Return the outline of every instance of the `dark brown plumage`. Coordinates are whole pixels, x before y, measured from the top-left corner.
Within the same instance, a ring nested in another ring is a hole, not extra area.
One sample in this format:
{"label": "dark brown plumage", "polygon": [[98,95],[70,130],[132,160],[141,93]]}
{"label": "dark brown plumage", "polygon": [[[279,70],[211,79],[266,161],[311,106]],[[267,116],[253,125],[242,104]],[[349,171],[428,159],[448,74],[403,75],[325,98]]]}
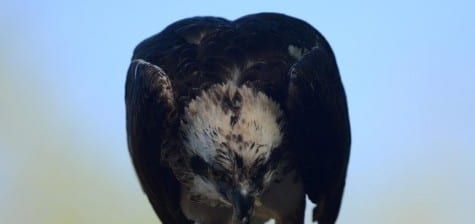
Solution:
{"label": "dark brown plumage", "polygon": [[[318,207],[314,211],[314,218],[321,224],[334,223],[338,215],[345,183],[346,173],[350,151],[350,129],[346,99],[333,52],[325,39],[310,25],[298,19],[275,13],[262,13],[243,17],[233,21],[212,17],[196,17],[179,21],[170,25],[158,34],[143,41],[135,49],[132,63],[127,74],[126,91],[127,134],[131,157],[143,188],[162,223],[192,223],[185,215],[179,202],[182,188],[180,182],[192,178],[189,172],[180,173],[180,167],[187,167],[197,175],[207,169],[201,158],[183,156],[181,149],[180,125],[187,107],[193,99],[216,84],[233,81],[237,86],[246,86],[269,97],[279,105],[285,120],[284,141],[278,150],[285,153],[274,153],[272,159],[277,163],[288,155],[302,179],[305,192]],[[235,94],[231,97],[219,99],[232,114],[230,120],[231,128],[244,118],[239,113],[241,96]],[[243,160],[235,155],[232,160],[242,168]],[[253,175],[262,172],[255,168]],[[253,144],[252,150],[259,150]],[[249,148],[252,143],[245,143]]]}

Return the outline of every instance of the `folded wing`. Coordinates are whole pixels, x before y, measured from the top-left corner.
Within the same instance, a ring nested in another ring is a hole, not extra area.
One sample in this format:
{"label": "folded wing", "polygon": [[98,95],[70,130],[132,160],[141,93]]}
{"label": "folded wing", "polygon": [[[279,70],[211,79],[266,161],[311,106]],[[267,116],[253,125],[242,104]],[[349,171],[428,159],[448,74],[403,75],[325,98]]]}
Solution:
{"label": "folded wing", "polygon": [[188,223],[188,221],[182,213],[179,203],[179,193],[180,185],[172,173],[171,169],[161,164],[161,151],[167,137],[176,122],[174,117],[175,109],[174,100],[171,83],[166,74],[157,66],[139,59],[132,61],[127,74],[125,99],[126,103],[126,120],[129,150],[130,154],[141,184],[144,191],[147,195],[154,209],[164,224],[183,223]]}
{"label": "folded wing", "polygon": [[290,81],[287,105],[289,113],[289,122],[291,130],[291,140],[296,152],[306,192],[312,202],[316,203],[317,207],[314,211],[314,220],[321,224],[327,224],[334,223],[338,215],[345,183],[346,173],[350,151],[350,128],[346,98],[334,56],[327,42],[322,38],[314,48],[308,52],[297,62],[289,70]]}

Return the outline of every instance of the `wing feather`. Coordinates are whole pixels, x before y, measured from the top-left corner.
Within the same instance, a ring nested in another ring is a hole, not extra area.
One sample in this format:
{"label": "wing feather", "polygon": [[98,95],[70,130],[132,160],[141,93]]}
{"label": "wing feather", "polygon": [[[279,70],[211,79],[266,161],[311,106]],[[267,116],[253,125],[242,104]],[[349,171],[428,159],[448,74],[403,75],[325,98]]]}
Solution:
{"label": "wing feather", "polygon": [[312,202],[316,203],[317,207],[314,211],[314,220],[321,224],[335,223],[338,215],[345,183],[346,173],[349,158],[351,137],[346,97],[334,56],[327,42],[322,38],[315,48],[304,55],[302,59],[295,63],[289,71],[290,77],[289,94],[287,104],[292,135],[291,140],[295,147],[306,192]]}
{"label": "wing feather", "polygon": [[129,150],[132,160],[141,184],[144,191],[147,195],[156,213],[164,224],[185,223],[189,223],[182,213],[179,203],[179,185],[170,168],[164,166],[160,163],[161,159],[162,147],[171,127],[176,122],[173,115],[175,110],[171,84],[167,76],[159,67],[142,60],[133,60],[129,68],[127,76],[125,97],[126,105],[126,121]]}

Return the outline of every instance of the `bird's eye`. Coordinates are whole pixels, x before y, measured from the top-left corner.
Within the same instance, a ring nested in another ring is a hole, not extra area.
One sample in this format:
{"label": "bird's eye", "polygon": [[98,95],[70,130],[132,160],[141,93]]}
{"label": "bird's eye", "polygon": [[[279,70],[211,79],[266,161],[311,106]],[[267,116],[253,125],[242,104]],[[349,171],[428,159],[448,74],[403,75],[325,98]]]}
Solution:
{"label": "bird's eye", "polygon": [[192,156],[190,160],[190,166],[194,173],[202,176],[206,174],[209,169],[209,165],[199,156]]}
{"label": "bird's eye", "polygon": [[266,163],[266,165],[260,166],[255,170],[254,169],[254,174],[252,178],[254,186],[257,191],[261,191],[263,187],[264,179],[264,177],[268,171],[269,168]]}
{"label": "bird's eye", "polygon": [[260,167],[256,170],[255,177],[257,179],[262,179],[267,171],[268,169],[268,167],[266,166],[262,166]]}
{"label": "bird's eye", "polygon": [[226,171],[221,168],[217,167],[211,169],[211,174],[216,181],[222,183],[231,183],[231,179],[229,175],[226,172]]}

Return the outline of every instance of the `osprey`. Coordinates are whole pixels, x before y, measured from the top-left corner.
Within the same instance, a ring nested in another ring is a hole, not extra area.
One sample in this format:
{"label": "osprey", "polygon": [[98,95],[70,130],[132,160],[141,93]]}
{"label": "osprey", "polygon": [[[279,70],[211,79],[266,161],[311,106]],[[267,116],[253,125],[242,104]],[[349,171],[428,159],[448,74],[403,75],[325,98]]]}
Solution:
{"label": "osprey", "polygon": [[316,206],[313,213],[314,220],[321,224],[335,223],[341,203],[350,151],[350,128],[346,98],[334,55],[328,43],[320,33],[304,21],[277,13],[261,13],[245,16],[234,21],[213,17],[195,17],[181,20],[170,25],[161,32],[141,42],[136,48],[127,74],[125,98],[126,104],[126,121],[129,151],[141,184],[159,218],[166,224],[196,223],[209,224],[241,223],[263,223],[272,218],[279,224],[303,224],[306,194]]}

